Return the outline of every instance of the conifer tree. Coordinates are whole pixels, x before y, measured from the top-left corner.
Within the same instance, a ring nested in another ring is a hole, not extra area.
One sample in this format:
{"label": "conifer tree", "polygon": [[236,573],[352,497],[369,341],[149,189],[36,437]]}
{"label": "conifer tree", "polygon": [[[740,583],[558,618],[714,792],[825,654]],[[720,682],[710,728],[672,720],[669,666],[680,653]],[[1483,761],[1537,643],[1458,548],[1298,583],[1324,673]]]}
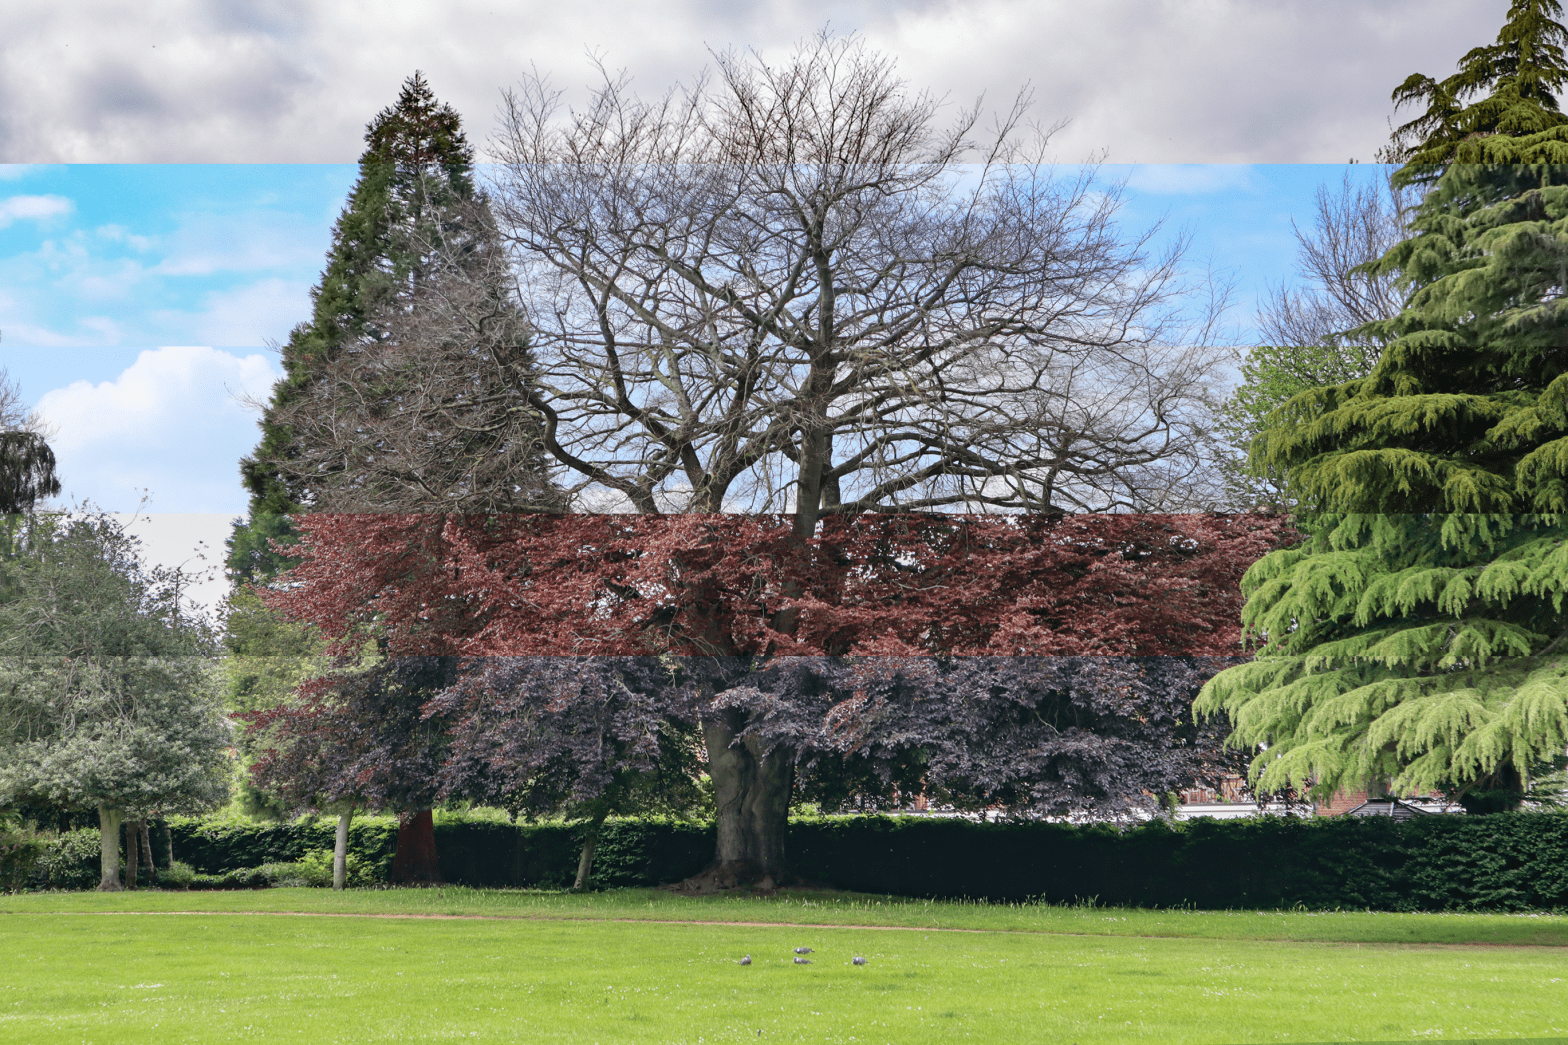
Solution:
{"label": "conifer tree", "polygon": [[[1529,789],[1531,777],[1562,763],[1568,729],[1568,326],[1560,298],[1568,252],[1568,167],[1553,161],[1566,140],[1546,132],[1505,141],[1515,163],[1407,164],[1398,177],[1431,184],[1405,239],[1376,264],[1373,271],[1399,271],[1409,295],[1399,316],[1362,329],[1387,346],[1369,377],[1300,393],[1283,406],[1255,446],[1256,463],[1285,471],[1312,513],[1307,543],[1263,557],[1244,577],[1246,627],[1263,643],[1256,661],[1224,672],[1206,686],[1196,706],[1202,714],[1225,710],[1235,724],[1234,744],[1262,747],[1251,774],[1265,789],[1311,784],[1319,795],[1384,779],[1402,794],[1443,787],[1476,811],[1512,807]],[[1450,130],[1435,124],[1413,155],[1436,156]],[[1558,6],[1516,3],[1510,17]],[[1536,39],[1561,40],[1563,30],[1555,22]]]}
{"label": "conifer tree", "polygon": [[[1410,164],[1426,177],[1431,177],[1439,165],[1454,162],[1519,162],[1509,155],[1522,144],[1517,139],[1534,139],[1533,146],[1556,142],[1556,148],[1568,152],[1568,117],[1561,113],[1555,93],[1568,79],[1568,63],[1563,52],[1568,33],[1556,19],[1562,12],[1559,0],[1513,0],[1495,43],[1470,50],[1459,62],[1459,71],[1440,82],[1420,73],[1410,75],[1391,95],[1397,106],[1426,102],[1426,112],[1398,128],[1386,153],[1391,159]],[[1488,91],[1482,99],[1463,105],[1466,98]]]}
{"label": "conifer tree", "polygon": [[322,279],[312,292],[312,320],[295,327],[282,351],[284,372],[261,423],[262,438],[254,453],[241,462],[242,479],[251,496],[248,521],[238,524],[229,541],[228,569],[233,580],[249,582],[270,579],[287,564],[269,548],[269,538],[290,544],[293,534],[285,515],[308,508],[313,497],[312,484],[298,473],[279,467],[302,453],[293,432],[278,414],[306,394],[322,367],[336,359],[351,341],[384,337],[374,322],[378,310],[386,313],[397,294],[415,278],[419,266],[418,245],[445,207],[475,198],[471,152],[454,109],[438,102],[418,71],[405,82],[396,104],[380,112],[368,126],[359,177],[337,222]]}

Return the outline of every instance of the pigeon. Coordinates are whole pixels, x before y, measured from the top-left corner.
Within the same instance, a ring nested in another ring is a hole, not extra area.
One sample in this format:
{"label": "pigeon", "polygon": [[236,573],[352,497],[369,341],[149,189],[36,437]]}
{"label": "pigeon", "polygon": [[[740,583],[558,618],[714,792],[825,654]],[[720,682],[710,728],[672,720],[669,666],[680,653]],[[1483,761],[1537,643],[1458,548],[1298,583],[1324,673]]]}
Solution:
{"label": "pigeon", "polygon": [[806,958],[797,956],[793,960],[795,964],[800,965],[811,964],[810,960]]}
{"label": "pigeon", "polygon": [[862,966],[866,964],[866,959],[862,956],[856,956],[852,958],[852,964],[859,966]]}
{"label": "pigeon", "polygon": [[752,962],[751,956],[749,954],[744,956],[739,960],[738,964],[745,966],[749,966]]}
{"label": "pigeon", "polygon": [[793,950],[797,954],[803,955],[813,953],[813,949],[809,947],[798,947]]}

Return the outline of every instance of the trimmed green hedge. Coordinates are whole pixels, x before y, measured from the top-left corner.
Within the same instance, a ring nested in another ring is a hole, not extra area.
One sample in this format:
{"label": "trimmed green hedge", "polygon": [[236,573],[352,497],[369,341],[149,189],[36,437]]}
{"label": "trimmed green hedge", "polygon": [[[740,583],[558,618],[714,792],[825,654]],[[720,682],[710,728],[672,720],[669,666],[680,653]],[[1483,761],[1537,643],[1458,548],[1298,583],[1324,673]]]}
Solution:
{"label": "trimmed green hedge", "polygon": [[1224,908],[1341,907],[1392,910],[1512,910],[1568,908],[1568,816],[1557,813],[1519,813],[1484,816],[1426,816],[1403,822],[1374,818],[1194,820],[1177,826],[1158,820],[1121,832],[1108,825],[982,824],[953,819],[874,817],[804,822],[792,828],[789,853],[798,874],[843,888],[905,895],[1014,901],[1036,899],[1057,903],[1090,900],[1118,906]]}
{"label": "trimmed green hedge", "polygon": [[[1568,815],[1551,811],[1480,816],[1430,816],[1399,822],[1378,818],[1196,820],[1175,826],[1160,820],[1122,831],[1108,825],[984,824],[959,819],[879,816],[799,819],[792,823],[788,851],[795,873],[809,882],[851,890],[905,896],[1167,907],[1425,910],[1568,910]],[[498,817],[437,813],[436,838],[442,875],[450,882],[481,886],[561,887],[572,882],[582,827],[558,823],[513,825]],[[335,819],[323,817],[276,824],[217,818],[171,820],[176,857],[201,875],[196,887],[241,887],[267,884],[247,869],[317,860],[332,847]],[[713,825],[678,821],[628,820],[606,823],[597,850],[594,879],[602,886],[648,886],[676,881],[701,871],[714,853]],[[32,869],[32,888],[85,888],[96,884],[97,832],[81,831],[48,843]],[[350,854],[363,863],[362,881],[384,881],[396,846],[395,818],[357,817],[350,834]]]}

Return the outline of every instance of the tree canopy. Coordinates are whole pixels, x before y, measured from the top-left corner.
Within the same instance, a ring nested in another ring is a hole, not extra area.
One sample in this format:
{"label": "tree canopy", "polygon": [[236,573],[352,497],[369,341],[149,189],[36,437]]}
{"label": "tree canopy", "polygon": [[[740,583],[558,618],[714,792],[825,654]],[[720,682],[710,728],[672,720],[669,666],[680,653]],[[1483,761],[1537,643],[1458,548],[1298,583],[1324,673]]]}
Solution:
{"label": "tree canopy", "polygon": [[203,622],[180,614],[177,573],[143,568],[136,542],[108,515],[37,515],[11,518],[8,553],[0,563],[0,777],[0,806],[19,800],[98,810],[103,837],[103,888],[117,888],[118,826],[123,816],[203,811],[227,801],[233,765],[227,751],[233,739],[213,666],[211,633]]}

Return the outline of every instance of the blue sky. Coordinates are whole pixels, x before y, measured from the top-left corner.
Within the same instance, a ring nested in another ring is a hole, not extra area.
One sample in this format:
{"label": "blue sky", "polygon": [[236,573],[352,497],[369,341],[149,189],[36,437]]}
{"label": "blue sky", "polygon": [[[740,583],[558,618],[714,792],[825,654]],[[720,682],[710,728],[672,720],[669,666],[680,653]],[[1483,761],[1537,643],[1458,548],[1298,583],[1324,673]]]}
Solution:
{"label": "blue sky", "polygon": [[[335,220],[357,173],[354,165],[144,165],[0,166],[0,364],[53,425],[67,499],[86,498],[111,511],[131,512],[140,505],[163,520],[156,558],[180,562],[195,535],[219,550],[230,518],[246,508],[236,463],[256,442],[255,414],[244,399],[265,398],[280,371],[272,345],[309,314],[309,288],[318,278]],[[1272,285],[1296,280],[1292,219],[1309,226],[1318,186],[1336,187],[1347,168],[1355,178],[1379,178],[1381,168],[1359,165],[1104,166],[1101,177],[1128,182],[1122,224],[1131,233],[1164,221],[1160,239],[1190,233],[1189,265],[1236,281],[1230,331],[1239,342],[1250,341],[1257,298]]]}

